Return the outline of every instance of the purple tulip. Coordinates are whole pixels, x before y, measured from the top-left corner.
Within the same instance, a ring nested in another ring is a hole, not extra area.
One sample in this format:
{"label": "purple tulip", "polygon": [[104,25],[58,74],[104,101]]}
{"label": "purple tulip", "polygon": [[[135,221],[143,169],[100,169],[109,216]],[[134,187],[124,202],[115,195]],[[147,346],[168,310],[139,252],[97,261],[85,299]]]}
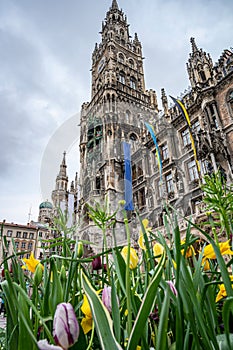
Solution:
{"label": "purple tulip", "polygon": [[105,286],[102,293],[102,301],[105,306],[108,310],[110,312],[112,311],[111,294],[111,287],[107,286]]}
{"label": "purple tulip", "polygon": [[70,303],[61,303],[57,305],[56,311],[54,316],[53,327],[53,334],[55,342],[58,346],[54,345],[50,345],[47,340],[41,340],[37,343],[40,350],[66,350],[70,347],[77,341],[79,334],[79,325],[73,308]]}
{"label": "purple tulip", "polygon": [[165,282],[169,283],[168,284],[173,294],[177,297],[178,293],[176,288],[173,282],[169,280]]}
{"label": "purple tulip", "polygon": [[102,269],[102,265],[101,258],[99,255],[98,257],[94,258],[92,262],[92,269],[94,270],[98,270]]}
{"label": "purple tulip", "polygon": [[66,349],[68,348],[76,342],[78,338],[79,334],[79,327],[74,310],[71,304],[69,303],[62,303],[58,305],[57,306],[57,307],[54,318],[53,325],[53,334],[55,342],[63,348]]}

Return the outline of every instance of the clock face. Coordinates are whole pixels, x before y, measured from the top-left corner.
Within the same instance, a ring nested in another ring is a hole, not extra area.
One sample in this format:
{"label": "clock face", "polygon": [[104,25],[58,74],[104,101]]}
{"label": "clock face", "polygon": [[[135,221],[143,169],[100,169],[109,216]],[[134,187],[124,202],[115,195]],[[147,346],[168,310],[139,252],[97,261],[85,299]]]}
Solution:
{"label": "clock face", "polygon": [[106,59],[105,56],[100,60],[98,67],[98,70],[97,68],[98,73],[100,73],[104,67]]}

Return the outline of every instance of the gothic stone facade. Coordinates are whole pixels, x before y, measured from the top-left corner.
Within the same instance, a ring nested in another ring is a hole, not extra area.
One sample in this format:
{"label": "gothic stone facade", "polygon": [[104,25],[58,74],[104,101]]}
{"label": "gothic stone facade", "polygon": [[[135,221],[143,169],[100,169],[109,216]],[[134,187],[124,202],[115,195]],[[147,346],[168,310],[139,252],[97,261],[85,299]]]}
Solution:
{"label": "gothic stone facade", "polygon": [[[225,50],[217,63],[214,65],[210,56],[196,46],[195,39],[191,37],[191,51],[187,66],[191,88],[183,94],[181,99],[187,110],[192,124],[192,130],[201,171],[197,169],[187,124],[176,105],[169,107],[168,100],[164,88],[161,92],[163,111],[159,111],[155,91],[146,89],[144,79],[142,46],[136,33],[131,40],[126,16],[119,8],[116,0],[113,0],[102,26],[100,44],[96,44],[92,56],[92,88],[91,101],[82,105],[81,117],[80,158],[80,186],[79,201],[77,210],[80,227],[79,237],[101,245],[102,238],[100,232],[88,217],[86,203],[93,204],[95,200],[104,203],[108,199],[109,212],[113,212],[118,206],[119,200],[124,199],[124,161],[122,140],[131,144],[131,152],[133,196],[134,207],[138,210],[142,218],[148,218],[153,228],[163,226],[164,203],[170,203],[178,209],[182,215],[196,215],[200,210],[202,195],[199,185],[199,179],[206,173],[220,169],[227,178],[228,183],[232,183],[233,121],[233,54],[231,50]],[[160,149],[163,172],[161,181],[153,142],[145,126],[145,121],[153,124]],[[122,217],[118,213],[115,231],[118,244],[124,243],[125,235]],[[137,231],[134,212],[130,212],[129,217],[131,224],[132,238],[137,239]],[[111,245],[112,238],[109,232],[109,244]]]}

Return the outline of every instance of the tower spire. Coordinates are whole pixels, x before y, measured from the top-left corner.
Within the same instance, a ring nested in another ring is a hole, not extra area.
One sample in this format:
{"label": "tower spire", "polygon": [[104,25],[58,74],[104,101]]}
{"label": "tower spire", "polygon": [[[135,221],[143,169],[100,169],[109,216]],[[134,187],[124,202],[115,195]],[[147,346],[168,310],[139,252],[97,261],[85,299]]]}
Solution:
{"label": "tower spire", "polygon": [[118,5],[117,0],[113,0],[112,3],[111,9],[117,9],[118,10],[119,9]]}
{"label": "tower spire", "polygon": [[67,169],[66,162],[66,153],[64,150],[62,162],[60,166],[60,169],[59,176],[66,176],[66,167]]}
{"label": "tower spire", "polygon": [[197,46],[195,42],[195,38],[193,37],[191,37],[190,42],[191,42],[192,50],[193,53],[198,51],[198,50]]}

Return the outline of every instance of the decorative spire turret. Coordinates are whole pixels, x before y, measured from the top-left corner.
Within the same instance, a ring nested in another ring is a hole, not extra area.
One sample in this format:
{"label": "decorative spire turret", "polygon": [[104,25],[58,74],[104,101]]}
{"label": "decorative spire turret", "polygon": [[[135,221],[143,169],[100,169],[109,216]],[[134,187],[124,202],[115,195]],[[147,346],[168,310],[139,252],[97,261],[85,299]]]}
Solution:
{"label": "decorative spire turret", "polygon": [[117,0],[113,0],[112,2],[111,9],[117,9],[118,10],[119,9],[118,5]]}
{"label": "decorative spire turret", "polygon": [[168,100],[166,95],[165,90],[163,87],[161,90],[161,96],[162,104],[164,111],[164,115],[167,116],[168,116]]}
{"label": "decorative spire turret", "polygon": [[67,166],[66,163],[66,153],[64,150],[62,162],[60,166],[60,171],[58,176],[61,177],[65,177],[67,176],[66,171]]}
{"label": "decorative spire turret", "polygon": [[52,193],[52,199],[54,206],[55,207],[59,207],[61,202],[62,201],[66,201],[68,197],[67,186],[68,188],[68,177],[66,171],[67,166],[66,163],[66,153],[64,150],[62,161],[60,165],[60,170],[58,175],[57,176],[56,181],[56,185],[55,189]]}
{"label": "decorative spire turret", "polygon": [[197,46],[195,42],[195,38],[191,37],[190,41],[191,43],[192,49],[192,53],[194,53],[198,51],[198,50]]}
{"label": "decorative spire turret", "polygon": [[214,82],[213,77],[213,63],[211,58],[210,55],[205,52],[201,49],[198,49],[198,48],[195,42],[195,39],[193,37],[190,39],[192,51],[190,54],[190,57],[187,64],[187,69],[192,88],[196,90],[197,89],[202,89],[213,85]]}

